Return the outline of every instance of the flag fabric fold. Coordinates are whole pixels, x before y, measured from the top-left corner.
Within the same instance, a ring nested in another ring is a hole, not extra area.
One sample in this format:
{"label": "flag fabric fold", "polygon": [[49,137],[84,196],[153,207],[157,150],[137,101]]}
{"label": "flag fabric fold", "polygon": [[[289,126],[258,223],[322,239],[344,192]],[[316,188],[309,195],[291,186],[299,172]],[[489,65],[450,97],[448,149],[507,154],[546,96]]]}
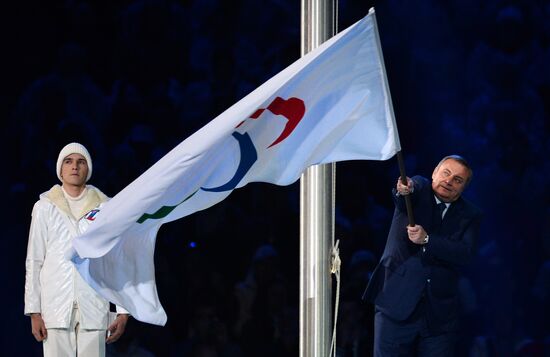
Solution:
{"label": "flag fabric fold", "polygon": [[284,186],[295,182],[306,168],[312,165],[347,160],[385,160],[391,158],[400,148],[374,14],[372,9],[367,16],[301,58],[266,82],[178,145],[103,206],[88,231],[75,239],[69,257],[87,282],[106,299],[125,308],[138,320],[157,325],[165,325],[167,317],[157,294],[153,259],[156,234],[161,225],[207,208],[223,200],[235,189],[252,182],[266,182]]}

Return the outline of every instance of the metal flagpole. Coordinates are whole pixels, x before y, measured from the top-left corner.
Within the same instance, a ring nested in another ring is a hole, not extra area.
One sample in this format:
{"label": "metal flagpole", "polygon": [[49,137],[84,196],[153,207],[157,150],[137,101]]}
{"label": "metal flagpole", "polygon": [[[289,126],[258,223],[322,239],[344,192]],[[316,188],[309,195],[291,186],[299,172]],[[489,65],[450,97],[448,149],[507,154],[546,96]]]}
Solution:
{"label": "metal flagpole", "polygon": [[[300,265],[300,330],[299,357],[327,357],[330,349],[330,335],[332,328],[332,318],[331,313],[332,297],[330,267],[331,251],[334,241],[334,228],[335,180],[336,164],[328,164],[312,166],[303,173],[300,180]],[[301,0],[301,52],[302,56],[318,46],[335,34],[337,27],[337,0]]]}

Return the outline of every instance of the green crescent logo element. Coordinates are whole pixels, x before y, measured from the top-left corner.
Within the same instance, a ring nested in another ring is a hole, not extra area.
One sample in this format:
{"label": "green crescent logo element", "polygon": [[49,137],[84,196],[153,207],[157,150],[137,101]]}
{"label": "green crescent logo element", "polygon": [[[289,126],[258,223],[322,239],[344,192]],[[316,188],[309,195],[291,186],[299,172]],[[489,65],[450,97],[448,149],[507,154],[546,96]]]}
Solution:
{"label": "green crescent logo element", "polygon": [[187,197],[181,202],[176,205],[172,206],[163,206],[155,212],[151,214],[147,213],[144,213],[137,221],[137,223],[141,224],[147,220],[148,219],[160,219],[165,217],[169,214],[177,207],[189,199],[193,196],[198,192],[198,188],[197,190]]}

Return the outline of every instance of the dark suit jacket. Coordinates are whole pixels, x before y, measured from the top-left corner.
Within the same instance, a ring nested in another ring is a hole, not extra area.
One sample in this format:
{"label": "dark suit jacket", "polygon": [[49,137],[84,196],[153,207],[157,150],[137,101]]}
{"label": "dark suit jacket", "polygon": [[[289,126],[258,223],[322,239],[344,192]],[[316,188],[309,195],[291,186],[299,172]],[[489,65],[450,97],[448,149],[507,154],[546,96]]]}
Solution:
{"label": "dark suit jacket", "polygon": [[424,245],[413,244],[408,238],[406,228],[408,221],[404,197],[397,196],[394,188],[395,212],[383,255],[370,280],[364,295],[365,299],[375,304],[380,311],[395,320],[402,321],[410,316],[423,295],[426,302],[426,309],[432,329],[443,331],[457,330],[459,313],[458,280],[460,275],[459,267],[466,264],[474,257],[481,216],[481,211],[471,203],[461,197],[450,205],[442,222],[439,216],[439,212],[431,186],[431,181],[421,176],[414,176],[414,191],[411,195],[415,223],[422,225],[429,235],[429,242]]}

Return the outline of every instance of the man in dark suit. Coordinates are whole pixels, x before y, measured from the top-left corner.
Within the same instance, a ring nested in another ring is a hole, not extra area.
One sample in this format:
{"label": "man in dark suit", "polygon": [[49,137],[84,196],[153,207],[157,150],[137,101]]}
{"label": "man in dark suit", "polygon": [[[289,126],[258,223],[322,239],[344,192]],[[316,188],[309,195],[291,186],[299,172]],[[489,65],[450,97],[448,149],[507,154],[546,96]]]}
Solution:
{"label": "man in dark suit", "polygon": [[[407,179],[407,185],[403,185],[399,179],[394,190],[395,212],[383,255],[368,284],[364,298],[375,304],[375,323],[374,356],[453,356],[457,337],[459,314],[458,280],[460,276],[459,269],[474,257],[482,211],[460,196],[472,177],[472,170],[465,159],[457,155],[451,155],[442,159],[432,173],[432,181],[420,176]],[[415,222],[414,226],[409,225],[404,195],[410,195]]]}

